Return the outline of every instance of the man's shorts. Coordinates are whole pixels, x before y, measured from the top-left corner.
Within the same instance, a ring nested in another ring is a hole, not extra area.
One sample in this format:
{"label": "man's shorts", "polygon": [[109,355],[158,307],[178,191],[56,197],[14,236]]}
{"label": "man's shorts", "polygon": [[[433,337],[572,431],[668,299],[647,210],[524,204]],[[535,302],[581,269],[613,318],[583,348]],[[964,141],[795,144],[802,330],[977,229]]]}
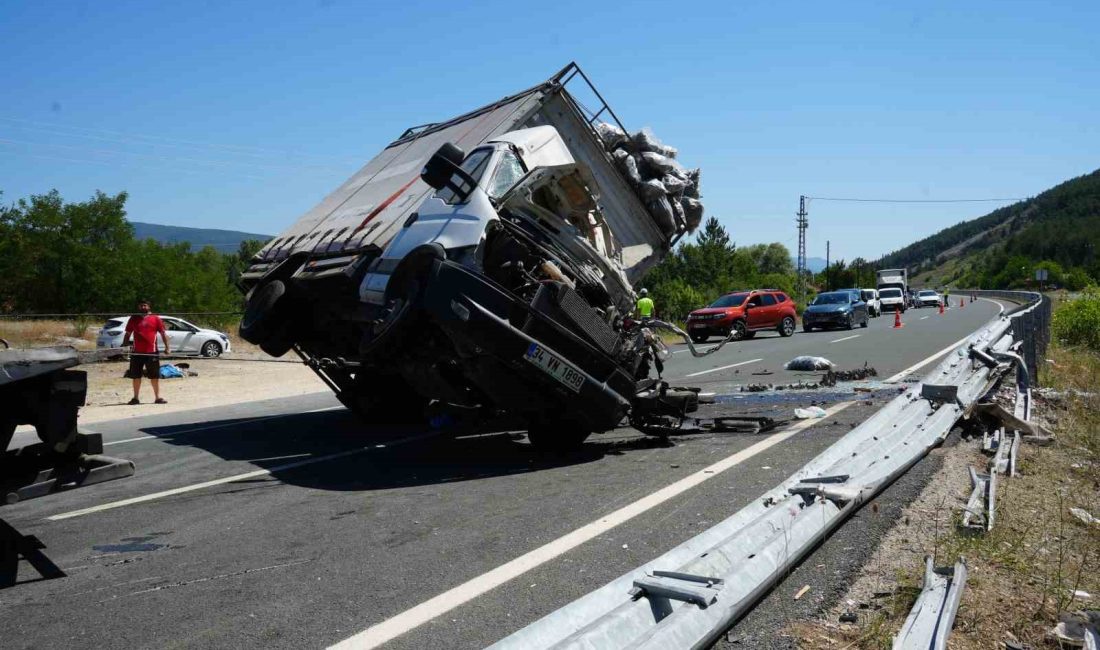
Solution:
{"label": "man's shorts", "polygon": [[131,355],[128,369],[123,377],[134,379],[143,376],[150,379],[159,379],[159,372],[160,364],[158,355]]}

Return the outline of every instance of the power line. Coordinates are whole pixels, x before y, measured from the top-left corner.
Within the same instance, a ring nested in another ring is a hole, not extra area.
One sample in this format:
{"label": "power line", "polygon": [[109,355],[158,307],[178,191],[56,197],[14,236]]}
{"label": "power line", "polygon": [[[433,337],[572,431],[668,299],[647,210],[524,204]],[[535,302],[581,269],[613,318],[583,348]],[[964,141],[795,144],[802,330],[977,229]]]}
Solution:
{"label": "power line", "polygon": [[816,197],[807,196],[806,198],[810,200],[840,202],[858,202],[881,203],[966,203],[989,202],[1015,202],[1027,200],[1026,198],[990,198],[968,199],[886,199],[852,198]]}

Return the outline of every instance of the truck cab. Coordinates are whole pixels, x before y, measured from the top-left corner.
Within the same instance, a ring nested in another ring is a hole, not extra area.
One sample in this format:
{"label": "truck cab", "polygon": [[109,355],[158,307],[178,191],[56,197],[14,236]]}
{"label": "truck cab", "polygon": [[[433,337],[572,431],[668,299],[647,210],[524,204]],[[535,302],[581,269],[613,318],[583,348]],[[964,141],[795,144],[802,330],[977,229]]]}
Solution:
{"label": "truck cab", "polygon": [[367,304],[382,305],[392,272],[413,250],[425,246],[437,246],[450,258],[475,269],[478,264],[477,248],[483,244],[488,230],[500,224],[500,209],[524,221],[551,242],[585,263],[578,270],[604,286],[618,311],[629,308],[635,298],[621,266],[621,250],[600,214],[595,180],[574,159],[556,129],[549,125],[509,132],[469,152],[457,167],[468,187],[447,184],[451,177],[440,180],[441,187],[424,201],[369,269],[360,289],[360,299]]}

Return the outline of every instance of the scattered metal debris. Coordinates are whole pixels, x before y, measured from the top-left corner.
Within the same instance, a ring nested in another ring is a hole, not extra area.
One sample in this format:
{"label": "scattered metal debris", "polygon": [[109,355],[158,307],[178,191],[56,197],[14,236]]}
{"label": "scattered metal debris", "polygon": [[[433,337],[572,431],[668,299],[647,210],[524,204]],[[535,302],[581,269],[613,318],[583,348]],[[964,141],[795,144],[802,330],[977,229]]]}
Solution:
{"label": "scattered metal debris", "polygon": [[983,450],[994,454],[989,464],[989,471],[1007,475],[1012,478],[1016,475],[1017,461],[1021,439],[1020,432],[1016,430],[1010,438],[1004,428],[996,430],[992,435],[984,433],[982,446]]}
{"label": "scattered metal debris", "polygon": [[1048,631],[1048,637],[1056,641],[1060,647],[1082,647],[1086,650],[1097,650],[1100,646],[1100,611],[1093,610],[1070,613],[1062,612],[1059,616],[1060,620],[1056,626]]}
{"label": "scattered metal debris", "polygon": [[828,371],[821,380],[823,384],[830,385],[834,385],[838,381],[858,381],[879,376],[877,370],[873,367],[869,366],[865,364],[863,367],[850,370]]}
{"label": "scattered metal debris", "polygon": [[925,571],[922,590],[901,630],[894,640],[893,649],[898,650],[932,649],[941,650],[947,647],[947,640],[955,619],[967,577],[966,561],[960,559],[952,569],[934,569],[932,557],[928,555],[925,559]]}
{"label": "scattered metal debris", "polygon": [[1074,507],[1069,509],[1070,513],[1079,520],[1086,524],[1095,525],[1100,523],[1100,519],[1091,514],[1083,509]]}
{"label": "scattered metal debris", "polygon": [[993,472],[989,474],[978,474],[972,467],[968,467],[973,487],[962,517],[962,527],[968,529],[990,531],[993,525],[995,506],[996,482],[997,473]]}

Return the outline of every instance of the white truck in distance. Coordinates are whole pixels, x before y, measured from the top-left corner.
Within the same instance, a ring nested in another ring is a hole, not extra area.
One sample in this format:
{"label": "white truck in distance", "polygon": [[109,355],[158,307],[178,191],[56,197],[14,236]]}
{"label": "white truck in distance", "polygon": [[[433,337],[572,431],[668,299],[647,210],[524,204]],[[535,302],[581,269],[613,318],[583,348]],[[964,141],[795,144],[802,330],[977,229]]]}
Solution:
{"label": "white truck in distance", "polygon": [[909,289],[908,284],[907,269],[886,269],[877,271],[877,283],[876,287],[879,292],[880,301],[884,310],[894,310],[898,304],[891,291],[889,300],[883,291],[887,289],[896,289],[900,290],[901,308],[903,312],[909,307],[908,294]]}

